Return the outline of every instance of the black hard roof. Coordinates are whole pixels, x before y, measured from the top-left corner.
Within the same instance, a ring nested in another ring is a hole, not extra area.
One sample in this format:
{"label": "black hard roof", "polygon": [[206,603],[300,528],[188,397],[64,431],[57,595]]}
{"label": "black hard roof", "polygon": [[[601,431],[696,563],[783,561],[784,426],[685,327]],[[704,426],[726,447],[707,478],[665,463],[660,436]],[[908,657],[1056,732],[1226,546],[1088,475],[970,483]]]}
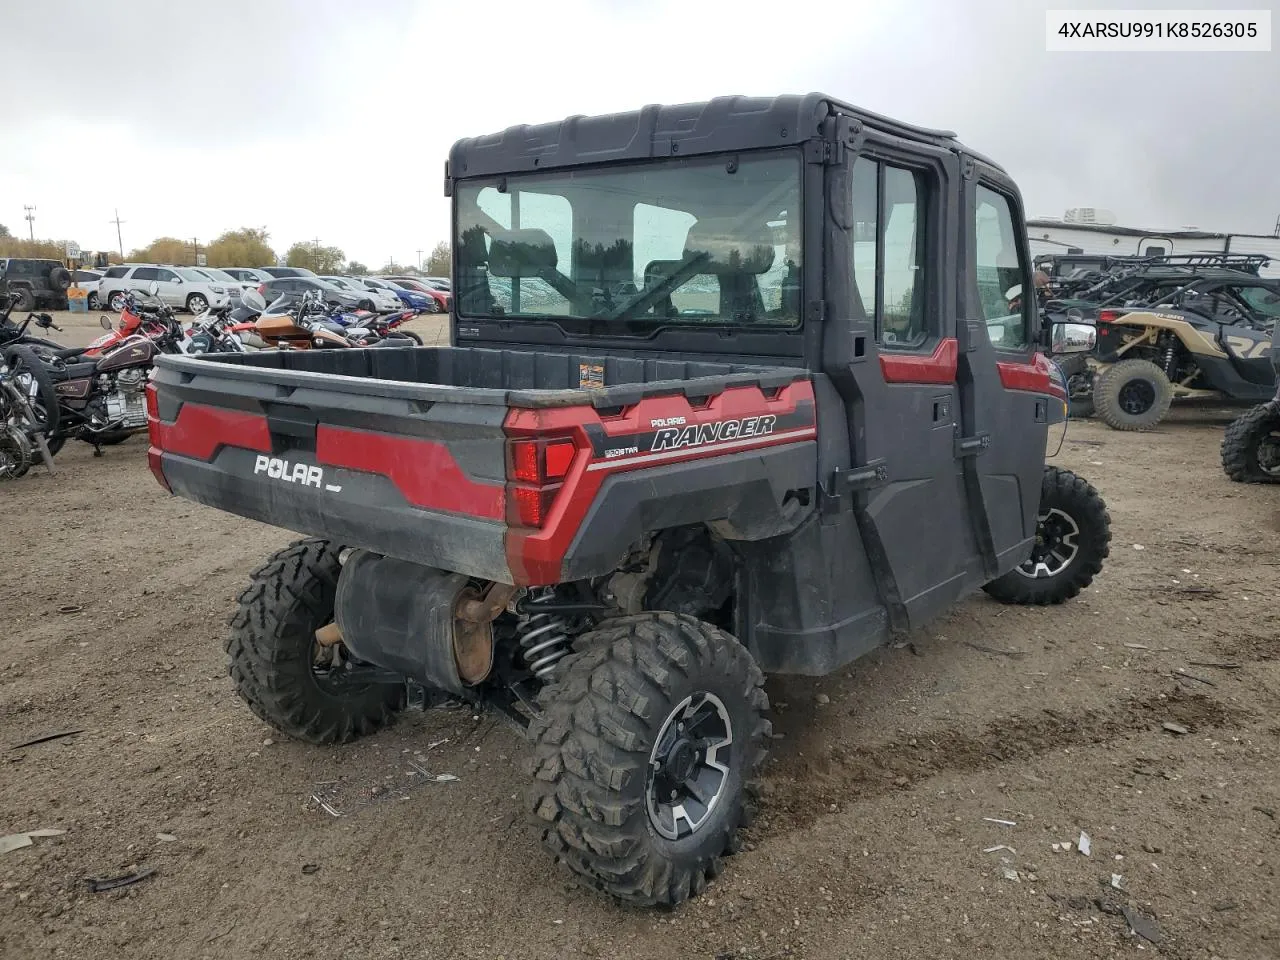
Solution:
{"label": "black hard roof", "polygon": [[455,179],[591,164],[795,145],[820,136],[822,121],[834,113],[853,117],[872,127],[902,138],[966,153],[1000,168],[989,160],[962,146],[951,131],[927,128],[899,121],[852,105],[821,93],[768,97],[724,96],[701,102],[670,105],[651,104],[634,111],[589,117],[577,115],[544,124],[512,126],[496,133],[457,140],[450,151],[446,176]]}

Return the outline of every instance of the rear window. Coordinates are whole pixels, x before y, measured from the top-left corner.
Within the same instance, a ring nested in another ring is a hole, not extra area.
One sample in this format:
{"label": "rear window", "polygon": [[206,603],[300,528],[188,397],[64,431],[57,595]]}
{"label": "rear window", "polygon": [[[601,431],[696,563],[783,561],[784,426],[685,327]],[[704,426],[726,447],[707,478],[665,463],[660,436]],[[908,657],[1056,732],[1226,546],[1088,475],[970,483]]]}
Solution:
{"label": "rear window", "polygon": [[129,268],[120,266],[116,266],[108,269],[104,275],[104,279],[107,278],[116,279],[124,277],[128,272]]}

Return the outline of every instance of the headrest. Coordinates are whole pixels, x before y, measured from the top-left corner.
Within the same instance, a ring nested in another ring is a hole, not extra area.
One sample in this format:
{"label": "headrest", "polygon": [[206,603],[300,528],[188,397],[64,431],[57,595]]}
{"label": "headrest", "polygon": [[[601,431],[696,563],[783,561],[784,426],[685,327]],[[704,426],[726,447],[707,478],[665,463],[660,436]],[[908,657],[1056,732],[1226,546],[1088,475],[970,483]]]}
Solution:
{"label": "headrest", "polygon": [[763,274],[772,267],[775,255],[774,240],[767,224],[762,223],[749,227],[727,221],[699,220],[690,229],[685,242],[684,257],[688,259],[705,253],[708,259],[699,264],[699,271],[706,274],[735,273]]}
{"label": "headrest", "polygon": [[509,277],[535,276],[544,270],[555,269],[558,261],[556,249],[553,240],[545,230],[534,228],[515,230],[505,230],[492,235],[488,257],[489,273],[496,276]]}

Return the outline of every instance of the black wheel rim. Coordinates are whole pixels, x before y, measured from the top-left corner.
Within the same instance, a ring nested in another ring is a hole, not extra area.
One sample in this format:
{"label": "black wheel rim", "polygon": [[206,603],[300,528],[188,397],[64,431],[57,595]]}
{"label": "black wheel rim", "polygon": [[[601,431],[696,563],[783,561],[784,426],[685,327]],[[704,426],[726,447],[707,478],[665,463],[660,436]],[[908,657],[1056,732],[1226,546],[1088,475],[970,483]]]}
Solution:
{"label": "black wheel rim", "polygon": [[1041,579],[1056,576],[1068,567],[1079,552],[1078,537],[1080,532],[1078,524],[1070,515],[1056,507],[1039,514],[1036,533],[1036,541],[1029,558],[1016,569],[1020,574],[1030,579]]}
{"label": "black wheel rim", "polygon": [[661,727],[651,754],[646,786],[646,805],[651,825],[658,834],[669,840],[680,840],[695,834],[704,826],[723,799],[730,778],[729,749],[733,741],[732,723],[724,703],[713,694],[699,691],[687,697],[671,711]]}
{"label": "black wheel rim", "polygon": [[1148,412],[1156,403],[1156,391],[1154,386],[1150,381],[1143,379],[1134,379],[1125,383],[1121,388],[1118,395],[1118,403],[1122,410],[1131,415],[1138,416]]}
{"label": "black wheel rim", "polygon": [[1259,469],[1264,473],[1270,476],[1280,477],[1280,428],[1273,428],[1261,437],[1256,453],[1256,459]]}

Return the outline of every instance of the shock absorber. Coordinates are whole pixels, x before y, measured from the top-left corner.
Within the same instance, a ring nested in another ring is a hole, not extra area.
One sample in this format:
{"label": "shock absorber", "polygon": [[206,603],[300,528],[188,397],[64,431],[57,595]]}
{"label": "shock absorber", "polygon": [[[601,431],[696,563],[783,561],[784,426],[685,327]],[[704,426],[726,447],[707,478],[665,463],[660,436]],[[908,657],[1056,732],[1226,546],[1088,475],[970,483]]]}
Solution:
{"label": "shock absorber", "polygon": [[1176,358],[1175,339],[1172,334],[1167,332],[1164,334],[1165,344],[1164,361],[1163,368],[1167,378],[1172,382],[1175,378],[1176,370]]}
{"label": "shock absorber", "polygon": [[567,631],[568,622],[566,618],[549,612],[538,612],[534,611],[522,619],[518,641],[526,666],[539,679],[548,679],[553,672],[556,663],[571,652],[571,646]]}

